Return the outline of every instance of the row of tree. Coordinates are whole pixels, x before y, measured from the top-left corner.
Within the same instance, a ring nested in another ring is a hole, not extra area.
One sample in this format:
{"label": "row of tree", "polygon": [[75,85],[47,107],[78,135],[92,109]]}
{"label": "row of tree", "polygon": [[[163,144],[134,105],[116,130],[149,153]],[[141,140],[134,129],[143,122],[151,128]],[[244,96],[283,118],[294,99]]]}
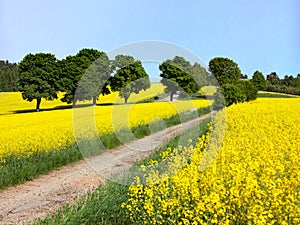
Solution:
{"label": "row of tree", "polygon": [[124,55],[117,55],[114,60],[110,60],[105,52],[102,52],[95,49],[82,49],[75,55],[68,56],[64,59],[60,60],[56,59],[55,55],[48,53],[29,54],[25,56],[18,66],[19,78],[19,91],[21,91],[23,99],[30,101],[37,100],[36,111],[39,111],[40,105],[42,98],[49,100],[58,99],[58,91],[65,92],[61,102],[73,103],[74,106],[77,101],[92,100],[95,105],[99,94],[105,95],[113,91],[119,91],[119,95],[124,98],[126,103],[131,93],[139,93],[140,90],[144,90],[150,87],[150,83],[148,75],[145,71],[140,61],[134,59],[133,57]]}
{"label": "row of tree", "polygon": [[[106,53],[95,49],[82,49],[75,55],[71,55],[61,60],[56,59],[55,55],[48,53],[27,54],[19,64],[12,64],[8,62],[0,61],[0,91],[21,91],[24,99],[29,101],[37,100],[36,109],[38,112],[42,98],[52,100],[58,98],[57,92],[62,91],[64,95],[61,101],[76,104],[77,101],[92,100],[94,105],[100,94],[104,95],[108,94],[112,91],[119,91],[119,96],[124,98],[126,104],[131,93],[137,93],[150,87],[149,77],[142,65],[142,63],[131,56],[123,55],[118,55],[112,60],[109,59]],[[168,59],[159,65],[161,79],[161,83],[166,87],[165,92],[170,94],[170,100],[173,101],[173,95],[178,91],[185,94],[190,95],[198,92],[200,88],[206,85],[221,85],[216,96],[215,106],[220,108],[221,99],[225,102],[226,106],[239,102],[248,101],[255,99],[258,90],[280,91],[293,92],[289,94],[300,94],[297,90],[300,90],[300,74],[295,78],[291,76],[286,76],[281,80],[274,71],[265,77],[259,70],[254,73],[251,80],[247,79],[247,76],[242,74],[237,63],[230,59],[221,57],[217,57],[209,61],[209,72],[197,62],[193,64],[181,56],[176,56],[172,59]]]}
{"label": "row of tree", "polygon": [[266,88],[265,90],[273,92],[278,92],[283,93],[296,95],[300,95],[300,75],[299,73],[296,77],[285,75],[286,76],[282,79],[280,79],[276,73],[277,72],[273,72],[268,75],[267,75],[266,79],[267,83]]}
{"label": "row of tree", "polygon": [[[78,101],[93,100],[94,106],[100,94],[104,95],[109,94],[113,91],[118,91],[120,97],[124,98],[126,104],[131,93],[137,93],[150,87],[149,77],[142,65],[142,63],[131,56],[125,55],[117,55],[113,60],[109,60],[107,54],[94,49],[82,49],[75,55],[66,57],[65,59],[57,60],[53,54],[47,53],[29,54],[25,56],[18,66],[19,78],[19,91],[21,91],[23,99],[30,101],[37,100],[36,111],[39,111],[40,105],[42,98],[49,100],[58,98],[57,92],[62,91],[64,95],[61,101],[74,104]],[[173,99],[173,95],[179,91],[188,94],[197,93],[201,87],[208,84],[208,73],[204,67],[197,63],[192,64],[181,56],[177,56],[172,59],[168,59],[158,66],[161,71],[162,82],[166,87],[165,92],[170,94],[171,102]]]}

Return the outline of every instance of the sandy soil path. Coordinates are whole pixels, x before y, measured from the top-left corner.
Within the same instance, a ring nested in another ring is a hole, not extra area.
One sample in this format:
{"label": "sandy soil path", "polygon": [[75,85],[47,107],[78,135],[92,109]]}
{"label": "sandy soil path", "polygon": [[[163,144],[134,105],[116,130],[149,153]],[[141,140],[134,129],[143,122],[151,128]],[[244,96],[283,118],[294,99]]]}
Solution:
{"label": "sandy soil path", "polygon": [[37,217],[43,218],[47,214],[55,211],[65,204],[74,202],[75,199],[85,194],[89,191],[93,191],[115,172],[121,168],[126,168],[150,154],[158,147],[163,145],[183,131],[194,125],[198,122],[206,119],[217,112],[213,111],[210,113],[185,123],[168,128],[164,130],[107,151],[101,155],[85,160],[70,164],[33,180],[24,183],[15,187],[10,187],[0,191],[0,225],[19,224],[29,224]]}

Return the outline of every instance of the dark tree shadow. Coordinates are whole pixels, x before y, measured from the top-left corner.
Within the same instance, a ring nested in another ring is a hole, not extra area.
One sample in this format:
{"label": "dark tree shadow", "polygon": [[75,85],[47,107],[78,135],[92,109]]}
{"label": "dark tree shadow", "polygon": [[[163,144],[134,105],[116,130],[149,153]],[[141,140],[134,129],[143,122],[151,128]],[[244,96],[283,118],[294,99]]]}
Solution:
{"label": "dark tree shadow", "polygon": [[[93,106],[94,105],[89,103],[87,104],[80,104],[75,106],[71,105],[68,105],[56,106],[52,108],[42,108],[38,111],[40,112],[51,111],[59,110],[63,110],[75,108],[81,108]],[[10,113],[15,114],[25,113],[29,113],[36,112],[36,109],[26,109],[24,110],[18,110],[10,111]],[[96,106],[106,106],[117,105],[119,104],[111,103],[98,103],[100,104],[96,104]],[[3,115],[5,115],[4,113]]]}

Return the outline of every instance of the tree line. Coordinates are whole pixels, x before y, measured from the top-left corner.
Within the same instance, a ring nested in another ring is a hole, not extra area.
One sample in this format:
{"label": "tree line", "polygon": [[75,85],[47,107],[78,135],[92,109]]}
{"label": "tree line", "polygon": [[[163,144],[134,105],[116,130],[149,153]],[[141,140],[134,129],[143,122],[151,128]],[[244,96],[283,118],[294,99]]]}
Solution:
{"label": "tree line", "polygon": [[18,80],[19,80],[17,68],[17,64],[15,63],[11,63],[6,60],[7,61],[0,60],[0,92],[13,92],[18,91]]}
{"label": "tree line", "polygon": [[[114,59],[110,60],[105,52],[94,49],[83,48],[76,55],[70,55],[61,60],[57,59],[54,54],[48,53],[27,54],[18,64],[5,61],[0,61],[0,91],[20,91],[24,100],[31,101],[36,100],[36,111],[39,111],[40,105],[42,98],[49,100],[57,99],[59,91],[64,93],[61,102],[72,103],[74,107],[78,101],[91,100],[95,104],[100,95],[106,95],[117,90],[121,98],[127,103],[129,98],[132,93],[137,93],[150,87],[150,81],[148,75],[143,67],[141,62],[128,55],[117,55]],[[176,56],[172,59],[167,59],[159,65],[161,83],[166,87],[165,92],[169,94],[171,102],[175,93],[179,92],[183,95],[190,95],[197,94],[200,88],[207,85],[220,85],[215,97],[216,100],[214,104],[215,108],[220,108],[223,101],[228,106],[235,103],[254,100],[258,91],[263,90],[287,93],[300,95],[300,73],[296,78],[286,75],[282,80],[277,76],[276,72],[272,72],[265,77],[260,71],[255,71],[251,79],[246,75],[242,74],[237,63],[228,58],[220,57],[216,57],[210,60],[208,70],[197,62],[193,64],[181,56]]]}
{"label": "tree line", "polygon": [[55,55],[49,53],[27,54],[18,65],[19,79],[19,91],[21,91],[23,99],[29,101],[36,100],[36,111],[39,111],[40,105],[42,98],[49,100],[57,99],[59,91],[64,93],[61,102],[72,103],[74,107],[78,101],[92,100],[94,105],[100,94],[105,95],[109,94],[113,91],[119,91],[119,96],[125,99],[126,104],[131,93],[137,93],[150,87],[149,76],[145,71],[140,61],[136,60],[132,56],[118,55],[112,60],[109,59],[106,53],[95,49],[82,49],[75,55],[71,55],[61,60],[57,60]]}
{"label": "tree line", "polygon": [[295,77],[294,77],[290,75],[285,75],[283,79],[280,79],[276,73],[277,72],[273,72],[268,75],[267,75],[266,79],[267,83],[265,91],[266,90],[272,92],[277,92],[295,95],[300,95],[300,74],[299,74]]}
{"label": "tree line", "polygon": [[[105,52],[94,49],[89,49],[85,48],[80,50],[77,54],[68,56],[62,60],[58,60],[54,54],[48,53],[27,54],[17,66],[16,72],[18,76],[16,83],[17,90],[21,92],[24,100],[31,101],[36,100],[36,111],[39,111],[42,99],[53,100],[58,98],[58,92],[63,92],[62,102],[71,103],[75,106],[78,101],[91,100],[95,106],[99,95],[106,95],[118,90],[120,98],[124,98],[126,104],[132,92],[138,94],[141,90],[145,90],[150,87],[150,82],[149,77],[140,61],[129,55],[117,55],[114,59],[110,60]],[[205,79],[207,73],[206,69],[197,63],[192,64],[184,58],[180,56],[176,56],[172,59],[168,59],[158,66],[161,71],[162,83],[166,86],[165,92],[170,94],[170,99],[173,100],[173,95],[178,91],[190,94],[198,92],[201,87],[209,83]]]}

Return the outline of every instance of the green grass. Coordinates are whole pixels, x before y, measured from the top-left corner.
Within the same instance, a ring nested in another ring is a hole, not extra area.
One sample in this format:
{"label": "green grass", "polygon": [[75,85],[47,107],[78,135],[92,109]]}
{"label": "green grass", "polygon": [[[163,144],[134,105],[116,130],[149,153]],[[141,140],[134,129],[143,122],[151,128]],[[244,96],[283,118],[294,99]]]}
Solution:
{"label": "green grass", "polygon": [[296,98],[300,96],[296,96],[284,94],[272,92],[258,92],[257,97],[258,98]]}
{"label": "green grass", "polygon": [[[87,224],[120,225],[125,225],[132,224],[129,217],[121,207],[121,203],[128,201],[128,186],[115,183],[108,181],[104,186],[100,186],[97,190],[84,196],[71,205],[66,205],[60,210],[58,210],[54,215],[49,215],[43,220],[39,219],[35,221],[35,225],[47,224],[60,225],[65,225],[70,224],[74,225],[79,224]],[[189,146],[188,140],[192,137],[192,144],[195,145],[197,141],[197,138],[207,132],[207,124],[211,119],[204,120],[197,125],[183,132],[182,135],[175,138],[162,147],[156,150],[154,154],[137,164],[145,164],[152,159],[153,160],[161,161],[160,153],[168,148],[173,148],[178,146],[179,141]],[[195,136],[195,129],[200,130],[199,134]]]}
{"label": "green grass", "polygon": [[[95,140],[79,143],[80,148],[75,144],[50,151],[39,151],[30,156],[12,155],[4,157],[3,156],[4,162],[0,162],[0,189],[10,186],[16,185],[35,178],[41,174],[45,174],[60,167],[69,163],[77,161],[85,157],[89,157],[103,153],[99,149],[99,140],[95,139]],[[106,149],[110,149],[118,146],[123,143],[131,141],[137,138],[141,138],[151,134],[151,130],[148,125],[140,125],[130,130],[122,129],[114,133],[110,133],[99,137],[105,148]],[[178,114],[164,120],[167,128],[194,118],[190,113],[181,113],[180,116]],[[210,112],[210,107],[198,109],[198,114],[199,116]],[[86,149],[89,151],[83,152],[78,149]],[[130,136],[129,136],[127,132],[135,134]],[[119,137],[123,137],[122,141],[120,141]],[[160,127],[159,131],[165,127]]]}
{"label": "green grass", "polygon": [[77,146],[75,144],[55,151],[44,152],[46,151],[35,152],[33,155],[20,157],[19,155],[11,155],[4,158],[6,163],[0,163],[0,189],[10,186],[16,185],[32,179],[36,177],[41,174],[45,174],[52,170],[56,169],[71,162],[74,162],[82,159],[82,154],[78,150]]}

